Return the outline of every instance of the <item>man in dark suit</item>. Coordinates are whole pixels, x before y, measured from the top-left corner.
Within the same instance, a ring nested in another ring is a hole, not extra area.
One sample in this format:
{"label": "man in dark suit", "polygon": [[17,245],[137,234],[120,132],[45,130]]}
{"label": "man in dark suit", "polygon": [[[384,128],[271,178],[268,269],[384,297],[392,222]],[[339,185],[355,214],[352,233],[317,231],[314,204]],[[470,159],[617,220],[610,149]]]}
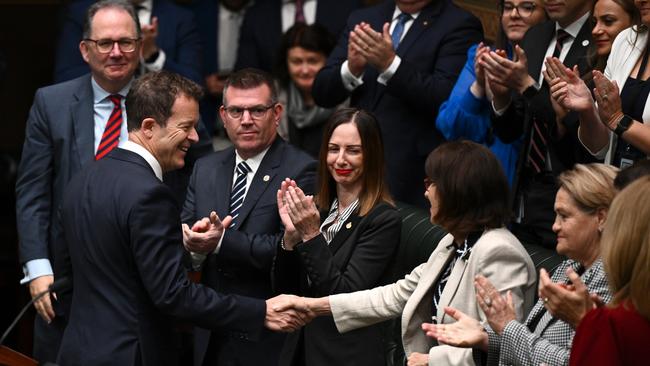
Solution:
{"label": "man in dark suit", "polygon": [[[136,81],[127,96],[129,140],[120,148],[115,149],[105,158],[89,166],[71,180],[65,193],[61,210],[64,233],[68,246],[62,248],[64,274],[72,273],[74,290],[69,323],[64,334],[58,361],[62,365],[112,364],[121,365],[173,365],[179,362],[173,329],[173,318],[183,319],[233,336],[257,339],[265,328],[277,331],[290,331],[303,324],[298,311],[277,312],[273,309],[286,304],[297,305],[298,298],[284,295],[267,300],[219,294],[204,286],[191,283],[182,264],[183,249],[180,245],[183,237],[179,223],[180,209],[170,188],[162,184],[163,173],[183,167],[185,155],[191,144],[199,141],[195,127],[199,120],[198,104],[202,91],[198,85],[176,74],[162,71],[148,74]],[[217,239],[224,225],[218,220],[205,219],[209,222],[200,232],[193,233],[194,239]]]}
{"label": "man in dark suit", "polygon": [[[193,252],[194,266],[202,266],[202,282],[222,293],[232,293],[264,299],[272,296],[270,278],[271,264],[282,235],[283,229],[278,212],[276,195],[282,181],[287,177],[295,180],[310,193],[314,191],[316,163],[310,156],[283,141],[276,132],[283,108],[277,101],[277,91],[270,75],[260,70],[244,69],[233,73],[226,82],[223,103],[220,112],[227,132],[234,146],[200,159],[197,163],[191,178],[181,219],[190,226],[213,211],[220,217],[232,216],[232,223],[219,240],[200,248],[186,241],[186,247]],[[284,337],[267,331],[256,341],[245,338],[233,338],[219,333],[197,328],[195,332],[195,365],[272,365],[277,363]]]}
{"label": "man in dark suit", "polygon": [[[345,25],[345,20],[351,12],[361,7],[363,3],[359,0],[348,0],[344,1],[332,0],[307,0],[294,1],[272,0],[256,2],[246,13],[242,26],[235,69],[250,67],[260,69],[271,72],[276,61],[282,35],[287,30],[298,20],[309,24],[318,23],[324,26],[332,35],[339,36]],[[298,6],[302,6],[302,10],[296,10]]]}
{"label": "man in dark suit", "polygon": [[[118,1],[104,1],[89,9],[91,21],[88,26],[88,38],[110,42],[110,50],[99,49],[96,42],[77,42],[77,51],[89,65],[91,73],[70,81],[39,89],[36,93],[26,126],[25,140],[16,183],[16,203],[17,227],[20,238],[19,252],[25,275],[21,283],[29,283],[30,292],[33,296],[47,289],[53,282],[56,271],[55,246],[60,244],[60,229],[54,219],[69,180],[84,166],[107,150],[99,147],[106,130],[113,131],[114,143],[124,143],[127,139],[126,122],[117,128],[119,132],[108,128],[108,120],[113,111],[125,115],[124,101],[139,62],[140,44],[136,42],[124,42],[118,45],[117,40],[139,39],[140,31],[136,16],[130,4]],[[54,304],[50,296],[45,296],[34,304],[39,314],[35,319],[34,344],[34,357],[42,362],[55,361],[66,320],[65,314],[69,304],[69,297],[59,293],[58,300]]]}
{"label": "man in dark suit", "polygon": [[520,155],[515,181],[514,205],[516,217],[512,230],[521,241],[536,243],[554,250],[556,243],[556,236],[551,229],[555,218],[554,201],[557,190],[556,181],[557,176],[577,163],[592,162],[593,158],[582,146],[577,137],[578,117],[576,113],[568,113],[562,109],[558,115],[551,102],[548,84],[544,82],[542,73],[546,57],[556,56],[568,67],[578,66],[581,73],[588,73],[591,69],[587,54],[592,41],[591,32],[593,25],[589,14],[594,3],[590,0],[573,0],[559,1],[555,0],[544,3],[550,20],[529,29],[520,45],[516,47],[517,61],[512,61],[492,51],[482,59],[494,98],[493,103],[494,112],[493,117],[494,131],[506,144],[524,136],[525,146]]}
{"label": "man in dark suit", "polygon": [[450,0],[424,0],[418,1],[390,0],[378,5],[351,13],[346,30],[324,67],[317,76],[312,91],[316,103],[325,107],[334,107],[349,97],[351,105],[370,111],[376,116],[382,129],[387,167],[387,177],[390,191],[394,198],[400,201],[423,206],[428,205],[422,194],[421,184],[424,178],[424,162],[430,151],[443,141],[443,137],[435,128],[435,120],[440,104],[446,100],[466,59],[466,50],[482,38],[481,24],[475,17],[452,4]]}
{"label": "man in dark suit", "polygon": [[[202,83],[201,50],[200,39],[192,12],[175,4],[170,0],[130,0],[136,8],[142,30],[142,46],[143,72],[154,71],[163,69],[177,73],[198,83]],[[97,0],[79,0],[71,3],[66,9],[64,20],[56,50],[55,69],[54,78],[56,82],[66,81],[84,74],[88,72],[88,68],[76,51],[78,43],[82,40],[82,29],[87,9]]]}

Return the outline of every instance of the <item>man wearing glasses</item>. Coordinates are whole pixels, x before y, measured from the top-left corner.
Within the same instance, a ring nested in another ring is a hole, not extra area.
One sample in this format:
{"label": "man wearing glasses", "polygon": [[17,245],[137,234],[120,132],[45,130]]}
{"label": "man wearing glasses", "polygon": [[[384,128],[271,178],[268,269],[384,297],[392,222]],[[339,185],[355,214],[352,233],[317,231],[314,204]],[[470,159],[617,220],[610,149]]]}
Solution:
{"label": "man wearing glasses", "polygon": [[[311,195],[314,189],[316,163],[311,157],[277,137],[277,128],[284,107],[277,102],[277,91],[270,75],[257,69],[244,69],[232,74],[226,81],[223,94],[223,105],[219,111],[228,135],[234,146],[207,156],[197,161],[190,180],[182,215],[185,247],[192,255],[194,269],[201,269],[203,283],[224,294],[237,294],[266,299],[272,297],[270,278],[271,264],[283,230],[277,208],[277,192],[284,178],[292,178]],[[194,365],[275,365],[285,337],[268,331],[255,343],[244,337],[235,338],[195,327]],[[221,220],[226,227],[214,241],[200,243],[192,240],[192,230],[200,232],[201,218],[210,217],[213,210],[217,215],[212,219]]]}
{"label": "man wearing glasses", "polygon": [[[78,46],[83,57],[90,67],[91,72],[74,80],[42,88],[37,91],[27,122],[24,146],[16,184],[16,205],[20,258],[25,275],[21,282],[28,284],[32,297],[48,289],[56,277],[60,262],[55,254],[62,245],[60,224],[56,220],[58,209],[67,183],[85,164],[100,159],[127,140],[125,99],[139,61],[141,32],[134,10],[128,2],[117,0],[103,0],[89,8],[83,39]],[[55,362],[69,307],[69,295],[60,292],[57,296],[44,296],[34,304],[38,314],[35,320],[34,343],[34,357],[41,362]]]}

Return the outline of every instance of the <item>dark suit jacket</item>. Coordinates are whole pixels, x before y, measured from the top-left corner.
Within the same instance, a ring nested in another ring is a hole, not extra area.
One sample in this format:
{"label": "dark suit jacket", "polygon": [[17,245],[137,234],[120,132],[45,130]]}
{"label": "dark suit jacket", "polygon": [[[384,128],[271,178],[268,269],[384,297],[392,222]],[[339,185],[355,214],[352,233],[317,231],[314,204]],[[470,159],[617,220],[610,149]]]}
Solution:
{"label": "dark suit jacket", "polygon": [[[166,58],[163,69],[177,73],[202,85],[201,47],[199,36],[192,12],[179,6],[168,0],[153,0],[152,17],[158,17],[159,23],[156,44],[165,52]],[[78,0],[73,2],[66,8],[56,50],[54,81],[59,82],[71,79],[89,72],[88,66],[82,58],[79,49],[79,44],[82,38],[83,28],[87,9],[97,0]]]}
{"label": "dark suit jacket", "polygon": [[390,0],[379,5],[352,13],[348,21],[347,28],[323,69],[317,75],[313,88],[313,95],[317,104],[327,107],[334,107],[350,96],[350,105],[372,112],[378,119],[382,131],[387,167],[387,179],[391,193],[396,200],[423,206],[427,205],[423,196],[421,187],[424,176],[423,163],[430,152],[445,139],[435,128],[435,119],[440,105],[447,99],[464,64],[468,48],[482,38],[482,28],[477,18],[453,5],[449,0],[435,0],[424,8],[400,43],[396,53],[402,60],[399,67],[386,86],[377,83],[378,71],[368,66],[363,76],[363,84],[350,93],[344,88],[340,74],[341,66],[347,59],[348,35],[355,25],[363,21],[368,23],[377,31],[381,31],[383,24],[391,21],[395,6],[394,1]]}
{"label": "dark suit jacket", "polygon": [[156,178],[152,169],[144,159],[135,153],[117,148],[105,158],[88,166],[69,183],[62,206],[62,216],[65,235],[68,245],[74,288],[71,316],[60,350],[59,363],[63,365],[113,364],[118,365],[173,365],[178,363],[172,316],[226,332],[232,331],[254,339],[260,336],[265,315],[265,301],[232,295],[221,295],[206,287],[191,283],[181,263],[183,253],[181,232],[179,223],[180,207],[175,201],[171,190]]}
{"label": "dark suit jacket", "polygon": [[[393,259],[400,239],[401,219],[396,209],[384,203],[375,206],[365,217],[359,216],[357,212],[351,215],[328,246],[322,234],[307,242],[298,244],[293,251],[278,250],[274,270],[275,288],[278,293],[291,293],[312,297],[321,297],[339,293],[347,293],[376,287],[388,279],[386,271]],[[375,325],[345,333],[340,335],[331,317],[321,317],[315,319],[301,330],[288,335],[281,359],[280,365],[300,365],[304,364],[312,366],[324,365],[365,365],[372,366],[385,364],[381,331],[381,325]],[[323,220],[328,216],[326,212],[320,216]],[[299,359],[304,352],[305,363]]]}
{"label": "dark suit jacket", "polygon": [[[272,297],[270,274],[272,261],[283,230],[278,213],[276,194],[281,182],[288,177],[296,180],[299,186],[309,193],[314,193],[316,162],[308,155],[283,141],[280,137],[276,138],[266,154],[253,179],[237,218],[237,227],[226,231],[218,255],[208,255],[202,271],[202,282],[222,293],[232,293],[264,299]],[[197,162],[189,184],[181,220],[190,225],[214,211],[222,218],[228,215],[232,182],[235,166],[235,151],[232,147],[202,158]],[[276,360],[284,337],[270,332],[265,332],[258,343],[246,338],[223,340],[219,356],[220,364],[253,365],[260,364],[271,365]],[[195,364],[202,364],[211,335],[208,330],[195,329]]]}
{"label": "dark suit jacket", "polygon": [[[28,118],[22,156],[16,181],[16,202],[17,228],[20,236],[19,249],[21,264],[36,259],[49,259],[57,276],[57,258],[53,255],[56,251],[55,246],[61,244],[61,229],[55,220],[57,211],[63,197],[64,190],[70,180],[86,164],[94,160],[94,151],[93,94],[90,73],[77,79],[43,88],[37,90]],[[67,309],[55,306],[58,315],[62,316]]]}
{"label": "dark suit jacket", "polygon": [[[512,142],[524,136],[524,146],[521,150],[514,186],[518,196],[529,189],[533,173],[526,167],[534,118],[554,124],[556,117],[551,104],[548,83],[543,83],[538,93],[529,99],[519,95],[513,98],[511,105],[502,116],[498,117],[493,113],[493,125],[495,134],[506,143]],[[578,140],[577,133],[579,122],[576,112],[568,114],[563,121],[567,131],[563,137],[559,137],[557,129],[551,129],[547,144],[552,166],[552,177],[556,177],[562,172],[571,168],[575,164],[595,161]],[[527,55],[529,73],[536,81],[540,74],[544,60],[545,52],[555,33],[555,21],[547,21],[529,29],[520,45]],[[581,28],[564,61],[567,67],[578,66],[581,73],[590,72],[592,66],[587,59],[588,44],[592,42],[591,31],[593,24],[589,19]],[[529,195],[532,207],[528,214],[532,225],[538,226],[552,237],[551,227],[554,216],[553,207],[555,196],[552,190],[537,197]],[[555,247],[554,240],[548,239],[554,243],[544,244]]]}
{"label": "dark suit jacket", "polygon": [[[242,25],[235,69],[251,67],[271,72],[277,60],[277,53],[279,49],[282,35],[282,18],[281,14],[282,0],[258,1],[247,11]],[[345,25],[345,20],[352,11],[361,7],[363,2],[356,0],[348,0],[344,1],[334,0],[318,0],[316,7],[316,17],[315,22],[322,25],[333,35],[338,37]]]}

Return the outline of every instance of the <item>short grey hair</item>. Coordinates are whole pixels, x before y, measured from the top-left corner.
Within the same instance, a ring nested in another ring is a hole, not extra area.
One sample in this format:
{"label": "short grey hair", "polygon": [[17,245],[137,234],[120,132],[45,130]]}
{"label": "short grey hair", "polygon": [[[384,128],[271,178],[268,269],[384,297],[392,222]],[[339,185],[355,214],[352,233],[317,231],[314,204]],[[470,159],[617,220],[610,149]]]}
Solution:
{"label": "short grey hair", "polygon": [[141,38],[142,34],[140,24],[135,10],[133,6],[129,1],[123,0],[100,0],[89,7],[86,14],[83,29],[83,39],[87,39],[91,37],[91,26],[93,18],[99,10],[109,8],[117,8],[126,11],[131,17],[135,25],[137,38]]}

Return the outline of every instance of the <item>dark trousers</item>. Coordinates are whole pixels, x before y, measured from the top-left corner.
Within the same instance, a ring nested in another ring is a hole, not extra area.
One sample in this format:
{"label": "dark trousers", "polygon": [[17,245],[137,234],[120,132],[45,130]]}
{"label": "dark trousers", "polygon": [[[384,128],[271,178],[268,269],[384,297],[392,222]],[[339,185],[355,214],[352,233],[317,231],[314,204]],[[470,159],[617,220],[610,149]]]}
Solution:
{"label": "dark trousers", "polygon": [[33,357],[41,364],[49,363],[56,363],[58,353],[65,328],[67,324],[67,320],[61,316],[56,316],[50,324],[46,322],[36,313],[34,324]]}
{"label": "dark trousers", "polygon": [[[557,184],[554,176],[540,176],[538,175],[525,182],[524,186],[520,189],[520,196],[523,197],[523,216],[521,222],[512,225],[512,233],[523,243],[530,243],[539,245],[555,251],[557,240],[556,234],[551,230],[555,219],[554,204],[557,191]],[[515,205],[519,205],[519,200],[517,200]]]}

